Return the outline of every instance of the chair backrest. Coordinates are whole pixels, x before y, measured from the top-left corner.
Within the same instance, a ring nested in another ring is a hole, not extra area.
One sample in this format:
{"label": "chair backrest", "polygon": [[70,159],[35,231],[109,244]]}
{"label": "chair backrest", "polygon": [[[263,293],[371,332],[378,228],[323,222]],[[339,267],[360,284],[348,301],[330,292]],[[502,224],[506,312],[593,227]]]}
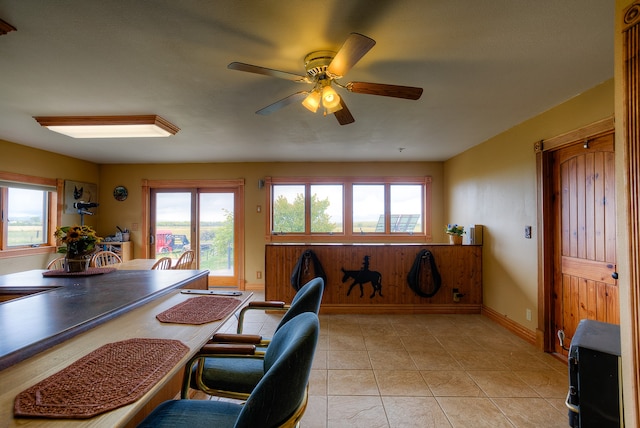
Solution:
{"label": "chair backrest", "polygon": [[318,314],[320,307],[324,289],[324,280],[320,277],[316,277],[308,282],[300,288],[292,300],[290,307],[281,319],[276,329],[276,331],[293,318],[302,313],[311,312]]}
{"label": "chair backrest", "polygon": [[119,255],[111,251],[100,251],[95,253],[91,261],[91,266],[96,267],[103,267],[111,265],[118,264],[122,263],[122,260]]}
{"label": "chair backrest", "polygon": [[316,314],[309,312],[298,315],[275,333],[264,358],[265,374],[247,400],[241,411],[235,424],[235,428],[258,427],[273,427],[281,425],[291,417],[306,399],[306,391],[319,333],[319,322]]}
{"label": "chair backrest", "polygon": [[172,261],[173,260],[169,257],[163,257],[159,259],[158,259],[151,268],[153,270],[164,270],[171,269]]}
{"label": "chair backrest", "polygon": [[192,265],[195,257],[195,252],[192,250],[187,250],[179,257],[176,264],[173,268],[174,269],[193,269]]}
{"label": "chair backrest", "polygon": [[58,257],[49,262],[46,269],[49,270],[57,270],[64,269],[65,264],[64,263],[65,259],[64,255],[63,257]]}

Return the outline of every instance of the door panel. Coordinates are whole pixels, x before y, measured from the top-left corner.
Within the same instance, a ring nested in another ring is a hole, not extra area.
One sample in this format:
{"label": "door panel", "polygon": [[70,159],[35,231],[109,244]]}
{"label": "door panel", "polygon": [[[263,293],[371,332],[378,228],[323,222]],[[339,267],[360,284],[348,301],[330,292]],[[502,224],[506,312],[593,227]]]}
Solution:
{"label": "door panel", "polygon": [[[581,142],[558,150],[553,154],[554,174],[555,211],[557,215],[554,287],[553,318],[554,334],[563,329],[565,336],[564,346],[568,346],[580,320],[586,318],[613,323],[619,323],[619,309],[617,283],[612,274],[616,271],[615,236],[615,178],[613,133],[585,142]],[[555,348],[556,352],[566,353],[557,341]]]}

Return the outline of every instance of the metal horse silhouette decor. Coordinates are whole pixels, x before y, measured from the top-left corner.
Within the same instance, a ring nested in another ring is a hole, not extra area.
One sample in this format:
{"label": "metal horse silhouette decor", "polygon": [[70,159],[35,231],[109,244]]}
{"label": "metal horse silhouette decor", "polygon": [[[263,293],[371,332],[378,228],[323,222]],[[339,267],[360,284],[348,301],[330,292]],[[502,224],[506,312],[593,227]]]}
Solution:
{"label": "metal horse silhouette decor", "polygon": [[381,297],[383,297],[381,293],[382,285],[381,281],[382,275],[378,272],[369,270],[369,256],[364,256],[363,266],[361,270],[346,270],[341,268],[343,275],[342,282],[344,283],[351,278],[353,282],[349,287],[347,294],[348,297],[355,285],[359,285],[361,293],[360,297],[363,297],[363,285],[369,282],[373,286],[373,291],[369,298],[375,297],[376,292]]}

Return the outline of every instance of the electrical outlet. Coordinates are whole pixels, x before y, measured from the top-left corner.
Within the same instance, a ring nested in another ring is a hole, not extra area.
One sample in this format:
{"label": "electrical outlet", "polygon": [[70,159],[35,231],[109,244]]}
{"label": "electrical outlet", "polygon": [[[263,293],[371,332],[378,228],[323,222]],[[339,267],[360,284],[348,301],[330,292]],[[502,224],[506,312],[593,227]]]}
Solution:
{"label": "electrical outlet", "polygon": [[532,319],[532,314],[531,309],[526,309],[526,319],[527,321],[531,321]]}
{"label": "electrical outlet", "polygon": [[258,279],[262,279],[262,273],[261,271],[257,271],[256,274],[256,278]]}
{"label": "electrical outlet", "polygon": [[138,229],[138,223],[132,223],[131,227],[131,231],[137,231]]}

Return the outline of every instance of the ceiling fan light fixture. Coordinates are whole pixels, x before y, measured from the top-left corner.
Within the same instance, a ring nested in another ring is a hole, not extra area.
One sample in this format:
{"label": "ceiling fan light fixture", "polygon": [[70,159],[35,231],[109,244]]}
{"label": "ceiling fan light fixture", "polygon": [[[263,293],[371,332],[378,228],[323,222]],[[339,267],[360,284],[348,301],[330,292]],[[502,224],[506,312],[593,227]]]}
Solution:
{"label": "ceiling fan light fixture", "polygon": [[74,116],[58,117],[42,116],[33,118],[42,126],[51,130],[75,138],[130,138],[163,137],[174,135],[178,132],[179,128],[157,115],[141,115],[137,116]]}
{"label": "ceiling fan light fixture", "polygon": [[302,102],[303,106],[312,112],[315,113],[319,107],[321,100],[321,95],[319,91],[314,89]]}
{"label": "ceiling fan light fixture", "polygon": [[323,88],[322,93],[322,103],[324,108],[328,110],[336,109],[334,111],[340,110],[335,108],[340,106],[340,98],[337,92],[330,86],[328,85]]}

